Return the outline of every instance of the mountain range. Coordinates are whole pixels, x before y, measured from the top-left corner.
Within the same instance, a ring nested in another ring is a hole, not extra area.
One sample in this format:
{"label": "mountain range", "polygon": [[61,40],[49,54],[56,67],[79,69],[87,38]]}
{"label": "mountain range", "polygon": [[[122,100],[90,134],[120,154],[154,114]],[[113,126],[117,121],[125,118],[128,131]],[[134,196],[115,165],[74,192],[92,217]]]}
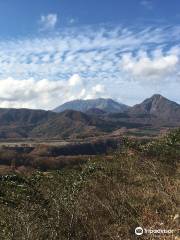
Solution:
{"label": "mountain range", "polygon": [[111,99],[107,99],[79,100],[72,101],[64,104],[52,111],[24,109],[0,109],[0,139],[13,138],[56,138],[60,139],[69,138],[83,138],[95,136],[98,136],[116,131],[121,128],[134,129],[148,129],[166,127],[180,127],[180,105],[160,95],[157,94],[132,107],[122,104],[120,104]]}

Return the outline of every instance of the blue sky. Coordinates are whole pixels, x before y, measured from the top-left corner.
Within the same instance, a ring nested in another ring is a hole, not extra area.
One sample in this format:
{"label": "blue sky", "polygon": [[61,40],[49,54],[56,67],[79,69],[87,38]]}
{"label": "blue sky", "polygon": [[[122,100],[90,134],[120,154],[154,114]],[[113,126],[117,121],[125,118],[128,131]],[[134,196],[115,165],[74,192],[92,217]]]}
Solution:
{"label": "blue sky", "polygon": [[19,0],[0,0],[0,107],[22,107],[52,109],[63,102],[79,98],[83,99],[101,97],[110,97],[130,105],[135,104],[157,92],[169,98],[180,103],[180,61],[180,2],[176,0],[169,1],[157,0],[85,0],[33,0],[29,1]]}
{"label": "blue sky", "polygon": [[95,24],[134,24],[134,23],[143,25],[146,24],[153,24],[158,23],[163,24],[178,24],[180,20],[180,15],[179,10],[180,4],[178,0],[141,0],[100,0],[74,0],[33,0],[29,1],[19,0],[0,0],[0,21],[1,37],[16,37],[30,35],[35,35],[37,32],[37,22],[41,15],[47,15],[50,13],[54,13],[58,15],[59,19],[57,23],[57,27],[60,31],[71,24],[71,20],[74,20],[73,25],[78,26]]}

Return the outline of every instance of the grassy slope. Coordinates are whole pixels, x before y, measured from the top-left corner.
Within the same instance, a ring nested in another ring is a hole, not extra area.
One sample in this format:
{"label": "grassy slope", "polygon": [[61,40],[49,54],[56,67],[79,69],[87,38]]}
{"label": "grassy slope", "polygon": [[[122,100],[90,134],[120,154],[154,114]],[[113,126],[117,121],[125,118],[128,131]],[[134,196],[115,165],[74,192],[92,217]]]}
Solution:
{"label": "grassy slope", "polygon": [[[112,160],[103,159],[103,157],[99,157],[84,164],[73,167],[66,168],[62,170],[43,173],[37,172],[29,177],[16,175],[1,177],[0,186],[0,239],[26,239],[39,240],[50,239],[64,240],[68,239],[77,240],[83,240],[136,239],[134,232],[134,227],[141,226],[146,228],[163,229],[177,229],[177,220],[173,220],[174,216],[178,213],[178,187],[179,181],[178,177],[179,141],[179,133],[170,136],[171,140],[175,139],[173,143],[165,138],[159,142],[154,143],[144,146],[138,146],[128,143],[126,148],[120,153],[115,153]],[[161,146],[163,144],[164,152],[158,150]],[[175,239],[175,237],[169,236],[165,239]],[[154,150],[154,146],[160,147]],[[141,239],[147,239],[144,235]],[[156,239],[152,237],[148,239]]]}

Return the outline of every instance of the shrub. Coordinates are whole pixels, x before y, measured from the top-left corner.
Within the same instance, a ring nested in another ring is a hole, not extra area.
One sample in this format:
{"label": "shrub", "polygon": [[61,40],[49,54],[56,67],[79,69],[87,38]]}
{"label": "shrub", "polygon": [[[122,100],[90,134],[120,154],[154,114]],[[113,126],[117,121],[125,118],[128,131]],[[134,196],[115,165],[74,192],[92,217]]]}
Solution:
{"label": "shrub", "polygon": [[170,160],[172,162],[180,159],[180,128],[170,132],[170,133],[165,136],[150,142],[144,145],[142,145],[140,146],[140,150],[146,155],[152,156],[156,156],[162,158],[162,157],[168,159],[166,160]]}

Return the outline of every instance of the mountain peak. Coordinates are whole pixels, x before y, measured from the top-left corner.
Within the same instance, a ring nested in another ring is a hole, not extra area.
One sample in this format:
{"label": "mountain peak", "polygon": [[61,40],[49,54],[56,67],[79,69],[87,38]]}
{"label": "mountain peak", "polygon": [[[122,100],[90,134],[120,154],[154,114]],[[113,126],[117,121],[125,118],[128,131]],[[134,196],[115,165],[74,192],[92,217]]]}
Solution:
{"label": "mountain peak", "polygon": [[65,103],[54,109],[55,112],[61,112],[65,110],[73,110],[77,111],[86,112],[90,109],[98,109],[104,111],[108,113],[123,112],[127,110],[128,108],[129,107],[125,105],[117,102],[112,99],[108,98],[97,98],[97,99],[79,100],[75,100]]}
{"label": "mountain peak", "polygon": [[169,100],[163,96],[159,94],[154,94],[153,96],[144,100],[143,103],[145,103],[149,105],[149,108],[151,104],[152,106],[155,105],[160,104],[158,103],[166,101],[170,102],[170,100]]}
{"label": "mountain peak", "polygon": [[155,99],[166,98],[164,97],[160,94],[155,94],[150,98]]}
{"label": "mountain peak", "polygon": [[170,120],[175,119],[180,119],[180,105],[170,100],[159,94],[154,94],[152,97],[145,100],[142,103],[138,104],[131,108],[130,112],[132,113],[139,114],[150,114],[158,117],[162,119]]}
{"label": "mountain peak", "polygon": [[154,94],[153,96],[149,98],[144,100],[143,103],[148,103],[150,104],[151,102],[152,106],[152,107],[156,105],[160,105],[164,104],[167,105],[171,104],[178,105],[177,103],[170,100],[163,96],[159,94]]}
{"label": "mountain peak", "polygon": [[170,101],[170,100],[160,94],[155,94],[151,96],[153,97],[149,98],[154,101],[165,100]]}

